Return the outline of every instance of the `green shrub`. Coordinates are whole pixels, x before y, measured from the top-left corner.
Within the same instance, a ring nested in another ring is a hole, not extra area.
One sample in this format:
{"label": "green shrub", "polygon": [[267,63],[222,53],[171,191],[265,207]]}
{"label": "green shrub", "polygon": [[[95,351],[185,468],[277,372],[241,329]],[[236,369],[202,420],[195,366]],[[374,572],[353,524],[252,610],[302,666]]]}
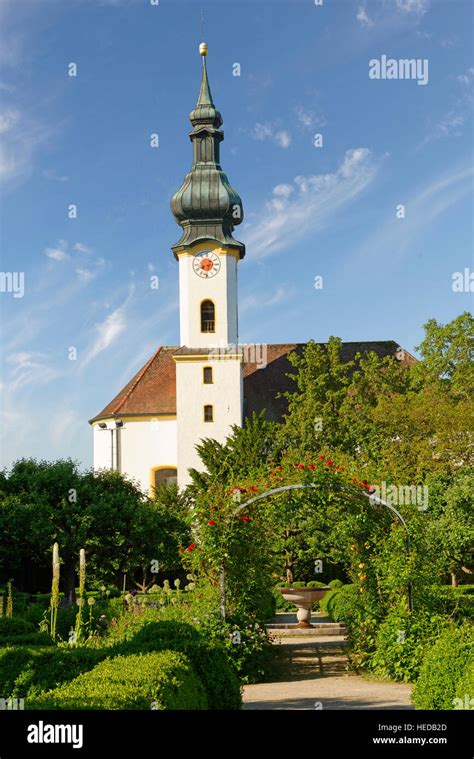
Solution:
{"label": "green shrub", "polygon": [[306,583],[301,581],[296,581],[291,583],[291,587],[294,588],[304,588],[306,587]]}
{"label": "green shrub", "polygon": [[329,608],[330,601],[341,591],[337,588],[334,588],[326,593],[324,597],[320,600],[320,608],[323,613],[328,616],[331,616]]}
{"label": "green shrub", "polygon": [[310,588],[315,588],[326,587],[324,583],[319,581],[311,581],[307,583],[307,587]]}
{"label": "green shrub", "polygon": [[334,579],[327,583],[329,587],[334,588],[342,588],[344,584],[340,579]]}
{"label": "green shrub", "polygon": [[36,632],[34,625],[19,617],[16,616],[12,617],[0,617],[0,641],[13,636],[23,635]]}
{"label": "green shrub", "polygon": [[147,710],[151,709],[166,710],[203,710],[207,708],[207,701],[203,686],[193,669],[189,661],[183,654],[171,651],[140,655],[120,656],[104,660],[91,670],[80,675],[71,682],[27,700],[25,706],[29,710],[42,709],[62,710],[66,709],[93,710]]}
{"label": "green shrub", "polygon": [[417,709],[425,709],[450,710],[454,708],[458,685],[467,675],[473,661],[474,641],[474,631],[470,623],[465,622],[459,626],[452,624],[442,633],[434,645],[428,649],[422,663],[419,677],[412,694],[413,702]]}
{"label": "green shrub", "polygon": [[469,662],[463,675],[458,682],[455,693],[455,697],[458,701],[454,705],[455,709],[474,709],[474,659]]}
{"label": "green shrub", "polygon": [[100,661],[106,657],[108,653],[107,649],[67,648],[12,647],[0,649],[0,697],[27,697],[36,692],[52,689],[63,683],[71,680],[83,672],[93,668]]}
{"label": "green shrub", "polygon": [[[129,641],[116,647],[117,652],[130,653],[147,652],[168,649],[182,652],[189,658],[206,691],[209,709],[224,710],[241,709],[240,683],[228,659],[223,645],[216,641],[209,642],[202,640],[196,630],[189,625],[178,625],[187,633],[187,637],[172,636],[173,625],[166,625],[162,622],[152,622],[147,624]],[[163,636],[163,629],[168,633]],[[187,628],[193,631],[192,636]],[[174,627],[179,630],[175,622]]]}
{"label": "green shrub", "polygon": [[47,632],[35,632],[30,634],[11,636],[0,640],[0,646],[54,646],[55,644],[53,640]]}
{"label": "green shrub", "polygon": [[439,636],[446,623],[445,618],[439,615],[433,616],[423,611],[409,613],[404,603],[397,608],[392,610],[381,624],[376,637],[376,649],[370,661],[370,668],[383,677],[398,681],[413,682],[418,677],[425,652]]}

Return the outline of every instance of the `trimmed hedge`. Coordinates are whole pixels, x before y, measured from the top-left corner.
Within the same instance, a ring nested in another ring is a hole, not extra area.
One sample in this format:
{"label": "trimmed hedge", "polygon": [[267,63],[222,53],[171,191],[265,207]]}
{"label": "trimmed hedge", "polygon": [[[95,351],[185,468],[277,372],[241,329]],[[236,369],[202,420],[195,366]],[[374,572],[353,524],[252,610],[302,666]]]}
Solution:
{"label": "trimmed hedge", "polygon": [[16,616],[14,617],[8,617],[2,616],[0,619],[0,640],[10,637],[15,636],[28,634],[36,632],[35,627],[33,624],[23,619]]}
{"label": "trimmed hedge", "polygon": [[70,682],[26,701],[25,705],[28,710],[42,709],[63,710],[77,709],[82,710],[147,710],[151,709],[164,710],[204,710],[208,707],[204,689],[189,661],[183,654],[172,651],[165,651],[141,655],[119,656],[103,661],[90,671],[82,674]]}
{"label": "trimmed hedge", "polygon": [[66,648],[53,648],[13,647],[0,649],[0,697],[26,697],[36,693],[54,688],[63,683],[73,679],[83,672],[91,669],[108,655],[108,649]]}
{"label": "trimmed hedge", "polygon": [[[215,641],[211,643],[203,640],[194,627],[185,624],[162,621],[148,623],[135,635],[133,639],[115,648],[123,652],[145,652],[169,649],[184,653],[190,660],[206,691],[208,702],[208,708],[212,710],[237,710],[241,708],[241,691],[239,681],[227,657],[224,647]],[[173,635],[173,629],[178,633],[181,628],[188,634],[188,638]]]}
{"label": "trimmed hedge", "polygon": [[241,694],[240,683],[222,645],[204,640],[196,628],[188,624],[167,620],[147,623],[137,631],[131,639],[120,641],[111,646],[99,648],[77,648],[55,647],[50,649],[34,648],[0,648],[0,697],[29,697],[68,682],[92,668],[105,659],[117,656],[172,650],[182,653],[189,658],[205,689],[209,709],[236,710],[241,709]]}
{"label": "trimmed hedge", "polygon": [[457,696],[459,684],[463,685],[474,660],[474,631],[470,623],[466,622],[459,626],[450,625],[427,652],[422,664],[419,678],[412,693],[412,699],[417,709],[440,710],[451,710],[456,707],[454,700]]}
{"label": "trimmed hedge", "polygon": [[470,662],[464,674],[458,682],[456,689],[455,696],[458,701],[454,706],[455,709],[461,709],[465,710],[474,708],[474,658]]}

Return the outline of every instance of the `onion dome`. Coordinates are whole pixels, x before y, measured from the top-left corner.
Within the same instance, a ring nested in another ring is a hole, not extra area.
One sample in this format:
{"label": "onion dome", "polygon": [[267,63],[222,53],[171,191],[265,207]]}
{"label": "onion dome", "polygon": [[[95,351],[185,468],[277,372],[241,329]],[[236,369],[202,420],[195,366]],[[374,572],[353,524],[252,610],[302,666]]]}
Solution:
{"label": "onion dome", "polygon": [[190,119],[193,129],[189,136],[193,145],[193,163],[180,188],[173,196],[171,202],[171,210],[177,222],[184,230],[180,239],[172,248],[176,258],[178,252],[191,246],[200,241],[212,240],[239,249],[241,259],[245,253],[245,245],[233,238],[232,233],[236,225],[243,221],[243,210],[241,198],[231,185],[220,165],[220,142],[225,138],[220,128],[223,122],[221,115],[214,105],[208,80],[206,64],[207,44],[202,42],[199,49],[203,60],[201,87],[195,108],[190,114]]}

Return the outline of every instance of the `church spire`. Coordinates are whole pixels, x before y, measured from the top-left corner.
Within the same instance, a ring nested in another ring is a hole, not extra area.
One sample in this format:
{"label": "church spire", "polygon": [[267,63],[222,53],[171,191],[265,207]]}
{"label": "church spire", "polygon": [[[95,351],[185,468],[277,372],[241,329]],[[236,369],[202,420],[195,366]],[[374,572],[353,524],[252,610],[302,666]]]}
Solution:
{"label": "church spire", "polygon": [[245,245],[233,238],[232,233],[235,226],[243,221],[243,211],[241,198],[231,185],[220,164],[220,142],[225,138],[220,128],[223,122],[221,115],[214,105],[208,79],[206,61],[208,49],[204,41],[198,48],[203,60],[201,85],[196,106],[190,114],[190,119],[193,129],[189,136],[193,145],[193,163],[180,188],[173,196],[171,202],[171,210],[183,232],[181,239],[171,248],[175,254],[201,241],[214,240],[239,250],[241,259],[245,253]]}

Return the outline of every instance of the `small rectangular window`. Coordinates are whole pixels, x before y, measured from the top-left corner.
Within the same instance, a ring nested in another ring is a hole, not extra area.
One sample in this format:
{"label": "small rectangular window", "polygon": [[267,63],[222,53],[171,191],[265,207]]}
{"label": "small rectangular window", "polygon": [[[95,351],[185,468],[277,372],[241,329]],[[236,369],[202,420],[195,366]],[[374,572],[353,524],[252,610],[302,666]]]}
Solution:
{"label": "small rectangular window", "polygon": [[211,405],[205,405],[204,408],[204,421],[207,422],[213,422],[213,406]]}
{"label": "small rectangular window", "polygon": [[206,384],[213,384],[213,368],[211,367],[204,367],[203,370],[203,383]]}

